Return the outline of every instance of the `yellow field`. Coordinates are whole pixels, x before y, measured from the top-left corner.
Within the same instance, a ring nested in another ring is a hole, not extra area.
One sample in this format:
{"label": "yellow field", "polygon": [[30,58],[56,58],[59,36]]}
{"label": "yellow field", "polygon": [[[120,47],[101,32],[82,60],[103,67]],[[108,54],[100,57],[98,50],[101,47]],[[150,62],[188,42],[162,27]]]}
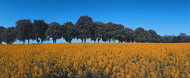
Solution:
{"label": "yellow field", "polygon": [[68,44],[45,44],[23,45],[0,45],[0,78],[4,78],[13,77],[17,78],[30,77],[71,77],[119,77],[123,78],[132,77],[148,77],[152,78],[159,77],[157,78],[168,77],[176,78],[179,77],[186,77],[186,78],[190,77],[190,43],[161,44],[157,43],[76,43]]}

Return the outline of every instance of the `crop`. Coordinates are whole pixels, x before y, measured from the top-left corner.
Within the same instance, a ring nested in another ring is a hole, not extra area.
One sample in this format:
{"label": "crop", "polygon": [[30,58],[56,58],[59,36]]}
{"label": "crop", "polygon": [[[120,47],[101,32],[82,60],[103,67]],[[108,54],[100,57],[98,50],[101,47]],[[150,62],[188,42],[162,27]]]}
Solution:
{"label": "crop", "polygon": [[177,78],[179,77],[186,78],[190,77],[190,43],[76,43],[68,44],[42,44],[20,45],[0,45],[0,78],[7,78],[12,77],[19,78],[44,77],[42,78],[53,77],[94,77],[118,77],[122,78],[141,77],[147,77],[152,78],[159,77],[157,78],[168,77]]}

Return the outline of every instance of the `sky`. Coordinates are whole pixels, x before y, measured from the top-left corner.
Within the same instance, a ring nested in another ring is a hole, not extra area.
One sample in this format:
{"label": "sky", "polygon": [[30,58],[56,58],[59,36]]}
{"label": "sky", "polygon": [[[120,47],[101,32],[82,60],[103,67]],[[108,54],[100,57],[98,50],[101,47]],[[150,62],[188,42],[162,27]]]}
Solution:
{"label": "sky", "polygon": [[139,27],[142,27],[147,30],[152,29],[156,31],[159,35],[178,35],[182,32],[183,32],[190,35],[190,0],[0,0],[0,26],[8,27],[12,26],[16,26],[15,24],[17,20],[24,19],[31,19],[32,22],[35,19],[44,19],[46,23],[57,22],[63,25],[65,22],[72,21],[70,22],[76,23],[76,22],[80,16],[82,16],[87,15],[93,19],[93,21],[101,21],[105,23],[111,22],[124,25],[126,27],[132,28],[134,30]]}

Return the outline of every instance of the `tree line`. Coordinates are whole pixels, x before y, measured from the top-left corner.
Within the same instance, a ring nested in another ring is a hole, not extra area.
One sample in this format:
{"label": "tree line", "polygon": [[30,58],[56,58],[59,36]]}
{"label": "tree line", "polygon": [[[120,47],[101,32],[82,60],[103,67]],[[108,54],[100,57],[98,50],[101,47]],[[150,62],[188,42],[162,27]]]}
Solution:
{"label": "tree line", "polygon": [[32,22],[28,19],[24,19],[16,21],[16,26],[14,27],[10,27],[6,28],[2,26],[0,26],[0,43],[1,45],[3,41],[4,42],[8,44],[11,44],[17,40],[22,41],[24,45],[27,40],[29,45],[30,44],[30,40],[36,40],[37,44],[42,43],[45,41],[49,41],[51,37],[53,43],[56,43],[56,40],[59,39],[63,38],[67,42],[71,43],[72,39],[77,38],[75,39],[79,39],[83,42],[86,43],[86,39],[90,39],[95,42],[99,42],[101,40],[105,42],[115,42],[117,39],[120,43],[125,42],[137,42],[156,43],[169,43],[186,42],[190,42],[190,36],[184,33],[181,33],[177,36],[171,36],[167,35],[163,36],[158,35],[155,31],[151,29],[149,30],[144,30],[146,29],[140,27],[134,30],[125,27],[121,24],[116,24],[111,22],[107,23],[104,23],[99,21],[93,22],[92,18],[88,16],[80,16],[80,17],[74,25],[72,22],[67,22],[62,25],[56,22],[51,22],[53,23],[48,24],[43,20],[35,20]]}

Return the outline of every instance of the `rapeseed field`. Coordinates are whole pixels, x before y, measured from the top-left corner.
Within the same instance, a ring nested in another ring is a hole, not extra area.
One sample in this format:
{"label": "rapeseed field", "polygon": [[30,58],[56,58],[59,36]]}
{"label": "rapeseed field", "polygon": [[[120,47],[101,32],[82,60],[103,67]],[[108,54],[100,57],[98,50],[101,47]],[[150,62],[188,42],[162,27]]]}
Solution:
{"label": "rapeseed field", "polygon": [[165,77],[176,78],[190,78],[190,43],[70,43],[72,44],[65,43],[60,44],[41,44],[19,45],[0,45],[0,78],[34,78],[39,77],[37,78],[57,77],[64,78],[71,77],[69,78],[78,77],[78,78],[85,77],[83,78],[93,77],[100,78],[98,77],[125,78],[140,78],[144,77],[153,78],[161,78]]}

